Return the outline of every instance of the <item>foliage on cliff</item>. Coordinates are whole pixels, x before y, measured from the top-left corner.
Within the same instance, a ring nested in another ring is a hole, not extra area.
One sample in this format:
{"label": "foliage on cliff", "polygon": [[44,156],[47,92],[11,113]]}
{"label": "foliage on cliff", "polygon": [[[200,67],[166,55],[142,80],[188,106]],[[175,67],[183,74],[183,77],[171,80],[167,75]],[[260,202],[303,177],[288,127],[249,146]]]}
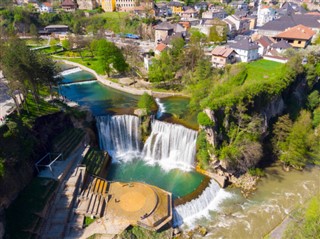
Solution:
{"label": "foliage on cliff", "polygon": [[292,214],[290,218],[292,218],[286,230],[283,238],[298,239],[308,239],[319,238],[320,232],[320,195],[318,194],[312,198],[308,204],[306,208],[299,208],[294,212]]}
{"label": "foliage on cliff", "polygon": [[[264,60],[260,60],[247,64],[241,63],[227,67],[224,72],[218,72],[214,75],[210,74],[206,77],[211,80],[196,80],[188,86],[192,95],[191,101],[196,105],[200,104],[202,109],[209,108],[216,119],[214,128],[217,141],[214,151],[219,160],[224,160],[227,169],[236,172],[245,172],[256,166],[263,156],[263,140],[269,133],[269,119],[262,113],[273,99],[282,97],[295,89],[298,84],[303,85],[304,94],[296,96],[291,93],[290,97],[284,98],[286,106],[292,120],[288,116],[281,118],[275,126],[273,144],[274,152],[284,164],[298,168],[302,168],[308,163],[317,163],[320,145],[316,127],[320,123],[319,97],[318,91],[313,91],[319,79],[320,73],[319,69],[320,63],[317,54],[312,53],[308,56],[310,63],[305,66],[301,64],[302,57],[298,54],[293,56],[285,65]],[[203,118],[204,113],[200,113],[198,123],[208,127],[210,118]],[[308,107],[311,112],[301,112],[298,118],[299,112],[303,107]],[[270,113],[272,118],[283,112],[281,108],[281,112]],[[203,90],[204,94],[198,93]],[[204,68],[201,66],[197,66],[197,68]],[[311,91],[306,104],[307,97]]]}
{"label": "foliage on cliff", "polygon": [[206,134],[203,130],[199,132],[197,139],[197,153],[196,157],[198,162],[198,165],[203,169],[207,169],[209,165],[210,159],[210,153],[213,153],[213,149],[206,139]]}

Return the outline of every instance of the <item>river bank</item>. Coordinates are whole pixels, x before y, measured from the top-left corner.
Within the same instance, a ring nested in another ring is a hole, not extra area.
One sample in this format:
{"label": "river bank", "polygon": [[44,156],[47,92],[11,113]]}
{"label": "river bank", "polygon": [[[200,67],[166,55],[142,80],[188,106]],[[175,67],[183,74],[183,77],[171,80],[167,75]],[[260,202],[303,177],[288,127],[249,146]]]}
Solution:
{"label": "river bank", "polygon": [[164,98],[173,96],[188,97],[187,95],[180,93],[166,92],[162,92],[156,91],[141,87],[140,88],[136,88],[133,86],[129,86],[114,82],[108,79],[109,78],[105,75],[101,75],[97,74],[97,72],[81,64],[66,60],[58,59],[56,59],[56,61],[65,63],[66,64],[78,67],[94,75],[98,81],[104,85],[112,88],[118,90],[123,91],[123,92],[135,95],[141,95],[145,93],[147,93],[157,98]]}

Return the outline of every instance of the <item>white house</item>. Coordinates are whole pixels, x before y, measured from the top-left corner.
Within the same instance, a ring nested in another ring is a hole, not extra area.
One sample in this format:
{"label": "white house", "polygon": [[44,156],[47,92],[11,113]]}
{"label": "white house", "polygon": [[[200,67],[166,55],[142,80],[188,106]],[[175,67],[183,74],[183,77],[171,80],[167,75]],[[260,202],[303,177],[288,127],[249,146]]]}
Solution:
{"label": "white house", "polygon": [[259,45],[255,42],[251,42],[253,41],[249,38],[243,38],[238,41],[234,43],[230,43],[229,46],[230,48],[234,49],[238,56],[237,57],[238,59],[236,60],[243,62],[248,62],[256,60],[260,57],[258,52],[259,48]]}
{"label": "white house", "polygon": [[53,8],[51,3],[49,2],[43,2],[39,7],[39,11],[41,12],[45,12],[49,13],[53,12]]}
{"label": "white house", "polygon": [[257,26],[262,26],[268,22],[269,22],[275,19],[276,17],[277,12],[276,10],[272,8],[267,6],[263,6],[258,8],[257,19]]}

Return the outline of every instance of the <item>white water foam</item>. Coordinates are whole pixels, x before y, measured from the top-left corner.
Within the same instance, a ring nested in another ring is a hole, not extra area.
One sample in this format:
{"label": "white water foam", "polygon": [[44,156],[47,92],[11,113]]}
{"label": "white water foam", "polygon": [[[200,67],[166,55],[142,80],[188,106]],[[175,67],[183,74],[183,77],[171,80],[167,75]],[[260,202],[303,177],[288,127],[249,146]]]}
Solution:
{"label": "white water foam", "polygon": [[80,85],[91,84],[96,82],[96,80],[87,80],[85,81],[72,82],[68,83],[61,83],[60,85],[66,86],[75,85]]}
{"label": "white water foam", "polygon": [[174,168],[178,168],[185,171],[188,171],[194,168],[194,160],[196,152],[196,146],[197,132],[193,130],[188,129],[183,126],[154,120],[152,123],[152,131],[145,144],[143,150],[143,157],[149,164],[153,164],[158,163],[165,170],[169,170]]}
{"label": "white water foam", "polygon": [[75,73],[82,71],[83,70],[79,67],[77,67],[63,71],[59,73],[60,75],[64,76]]}
{"label": "white water foam", "polygon": [[155,100],[158,106],[158,110],[156,115],[156,119],[159,119],[163,114],[163,113],[167,112],[164,110],[166,110],[164,104],[159,100],[161,99],[157,98]]}
{"label": "white water foam", "polygon": [[100,147],[105,150],[115,159],[119,159],[123,161],[128,161],[133,159],[135,155],[140,155],[140,121],[138,117],[130,115],[118,115],[114,116],[102,116],[96,117],[97,125],[99,133],[99,139]]}
{"label": "white water foam", "polygon": [[232,197],[232,194],[220,188],[218,184],[212,179],[209,185],[198,198],[194,199],[186,204],[180,205],[174,208],[174,213],[173,224],[176,228],[176,226],[186,225],[189,227],[195,226],[194,221],[203,217],[210,218],[210,211],[219,211],[219,206],[222,201],[228,198]]}

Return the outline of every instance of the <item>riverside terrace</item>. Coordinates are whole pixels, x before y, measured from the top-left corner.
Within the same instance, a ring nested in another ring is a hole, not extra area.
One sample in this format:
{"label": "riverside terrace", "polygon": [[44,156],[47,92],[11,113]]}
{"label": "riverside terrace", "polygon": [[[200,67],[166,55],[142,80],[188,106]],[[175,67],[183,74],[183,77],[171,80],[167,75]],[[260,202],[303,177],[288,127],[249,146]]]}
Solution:
{"label": "riverside terrace", "polygon": [[[131,225],[138,225],[147,229],[157,231],[166,225],[170,225],[172,220],[172,194],[159,188],[142,183],[134,182],[129,183],[109,182],[104,179],[97,176],[92,176],[90,166],[79,165],[80,162],[84,163],[87,155],[91,155],[92,151],[88,145],[84,150],[83,145],[82,148],[73,161],[68,174],[58,188],[54,201],[51,205],[50,213],[46,217],[46,222],[40,234],[42,238],[87,238],[95,234],[107,234],[112,238],[124,230]],[[83,228],[84,217],[96,218],[96,220],[88,226]],[[100,166],[104,165],[103,161]],[[50,172],[47,176],[51,175]]]}

